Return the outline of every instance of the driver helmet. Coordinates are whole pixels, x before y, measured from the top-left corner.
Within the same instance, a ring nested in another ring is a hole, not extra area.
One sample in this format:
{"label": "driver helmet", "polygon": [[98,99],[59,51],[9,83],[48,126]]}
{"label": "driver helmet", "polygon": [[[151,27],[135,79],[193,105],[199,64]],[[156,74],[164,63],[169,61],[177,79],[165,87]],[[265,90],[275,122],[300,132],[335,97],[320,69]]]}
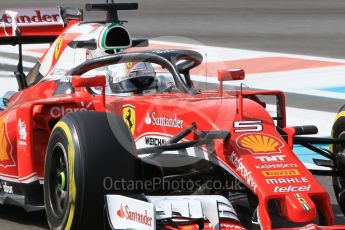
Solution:
{"label": "driver helmet", "polygon": [[115,93],[140,93],[146,90],[156,88],[156,83],[155,76],[156,78],[156,73],[151,63],[145,62],[127,62],[129,63],[124,63],[112,65],[108,67],[107,74],[109,78],[109,83],[111,90]]}

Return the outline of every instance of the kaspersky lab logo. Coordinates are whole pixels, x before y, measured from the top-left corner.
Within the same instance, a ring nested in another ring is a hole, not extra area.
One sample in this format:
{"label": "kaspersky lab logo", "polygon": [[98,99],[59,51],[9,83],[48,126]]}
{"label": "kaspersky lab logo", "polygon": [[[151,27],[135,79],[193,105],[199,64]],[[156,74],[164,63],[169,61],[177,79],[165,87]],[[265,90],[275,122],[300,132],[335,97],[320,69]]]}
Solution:
{"label": "kaspersky lab logo", "polygon": [[145,121],[146,124],[149,125],[165,127],[169,127],[182,129],[183,127],[184,120],[178,118],[176,113],[175,115],[174,113],[174,117],[172,118],[165,116],[157,116],[156,112],[152,112],[151,115],[147,110]]}
{"label": "kaspersky lab logo", "polygon": [[123,208],[123,204],[122,203],[119,209],[116,213],[116,215],[122,219],[126,219],[130,221],[134,221],[134,222],[149,226],[152,226],[152,217],[150,217],[147,210],[144,211],[144,213],[140,213],[139,211],[131,210],[128,205],[125,205],[125,208]]}

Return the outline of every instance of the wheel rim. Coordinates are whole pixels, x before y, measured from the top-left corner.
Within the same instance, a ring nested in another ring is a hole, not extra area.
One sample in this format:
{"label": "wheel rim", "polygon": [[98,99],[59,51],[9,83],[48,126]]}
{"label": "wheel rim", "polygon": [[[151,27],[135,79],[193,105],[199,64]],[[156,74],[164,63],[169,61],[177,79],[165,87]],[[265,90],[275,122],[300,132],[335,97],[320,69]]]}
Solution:
{"label": "wheel rim", "polygon": [[63,217],[66,212],[68,201],[68,178],[67,180],[68,171],[67,156],[65,148],[61,143],[57,143],[53,149],[51,164],[51,169],[49,174],[48,183],[50,202],[51,209],[56,217],[59,219]]}
{"label": "wheel rim", "polygon": [[[343,162],[339,161],[345,159],[345,145],[343,144],[338,144],[334,146],[335,161],[336,165],[336,169],[343,169],[343,166],[345,166],[345,161]],[[343,132],[342,132],[338,135],[338,139],[343,140],[345,140],[345,131]],[[340,171],[340,173],[345,175],[344,173]],[[339,159],[342,158],[344,159]]]}

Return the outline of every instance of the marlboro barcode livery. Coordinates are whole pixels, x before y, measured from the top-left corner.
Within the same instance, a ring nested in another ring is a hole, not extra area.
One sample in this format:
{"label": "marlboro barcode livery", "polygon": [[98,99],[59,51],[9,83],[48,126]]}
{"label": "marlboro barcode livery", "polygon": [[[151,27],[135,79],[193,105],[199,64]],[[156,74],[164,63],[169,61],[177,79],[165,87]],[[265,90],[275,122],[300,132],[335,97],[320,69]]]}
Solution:
{"label": "marlboro barcode livery", "polygon": [[[332,176],[340,207],[344,212],[344,137],[344,112],[340,111],[333,129],[333,138],[314,138],[301,135],[318,133],[315,126],[287,127],[285,108],[285,95],[280,91],[263,91],[243,89],[229,91],[223,90],[223,81],[244,81],[245,71],[241,69],[211,69],[218,74],[219,90],[199,90],[194,85],[190,73],[203,63],[203,55],[193,50],[142,48],[149,45],[147,39],[133,39],[124,24],[118,17],[117,10],[135,10],[139,6],[134,3],[86,4],[86,11],[105,11],[107,16],[105,22],[83,22],[83,10],[61,7],[55,8],[8,9],[0,11],[0,45],[17,45],[19,53],[18,68],[15,73],[18,83],[18,91],[5,93],[0,109],[0,203],[20,206],[28,211],[45,210],[50,228],[55,230],[136,229],[345,229],[345,226],[335,226],[329,195],[313,175],[327,174]],[[331,160],[315,160],[315,164],[332,168],[327,173],[316,170],[308,170],[293,152],[293,144],[301,144]],[[28,74],[24,73],[22,62],[22,44],[31,44],[50,43],[49,47]],[[333,143],[333,152],[315,147],[314,143]],[[266,103],[274,101],[275,113],[266,108]]]}

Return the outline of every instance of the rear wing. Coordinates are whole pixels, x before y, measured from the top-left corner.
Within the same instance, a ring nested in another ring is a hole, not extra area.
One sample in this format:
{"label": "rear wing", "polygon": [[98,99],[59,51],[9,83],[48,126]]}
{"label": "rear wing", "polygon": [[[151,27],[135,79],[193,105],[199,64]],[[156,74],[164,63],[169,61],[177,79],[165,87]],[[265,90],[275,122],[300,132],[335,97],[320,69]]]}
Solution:
{"label": "rear wing", "polygon": [[[15,45],[19,43],[24,44],[47,43],[53,42],[62,32],[67,22],[72,19],[82,20],[82,10],[69,8],[57,8],[38,8],[8,9],[0,10],[0,45],[4,45],[8,44]],[[18,37],[18,31],[20,34]]]}

